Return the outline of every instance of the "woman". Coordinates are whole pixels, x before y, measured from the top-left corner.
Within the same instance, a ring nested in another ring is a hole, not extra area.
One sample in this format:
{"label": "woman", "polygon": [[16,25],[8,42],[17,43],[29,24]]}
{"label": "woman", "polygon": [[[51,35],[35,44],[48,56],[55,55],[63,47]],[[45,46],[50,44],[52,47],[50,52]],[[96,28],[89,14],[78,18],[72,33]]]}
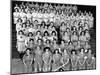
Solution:
{"label": "woman", "polygon": [[35,38],[36,42],[38,39],[42,39],[42,35],[40,31],[37,31],[36,34]]}
{"label": "woman", "polygon": [[79,70],[85,70],[87,68],[85,66],[87,65],[85,64],[86,62],[84,51],[84,49],[81,49],[81,50],[78,55],[79,57],[78,62],[78,66]]}
{"label": "woman", "polygon": [[95,69],[96,67],[96,60],[92,53],[92,50],[89,49],[88,52],[86,62],[86,66],[88,70]]}
{"label": "woman", "polygon": [[61,35],[64,31],[66,31],[66,27],[64,22],[62,22],[60,28]]}
{"label": "woman", "polygon": [[14,21],[14,25],[15,23],[16,25],[19,18],[19,14],[20,14],[18,10],[18,7],[17,9],[16,7],[15,12],[13,12]]}
{"label": "woman", "polygon": [[48,38],[45,43],[44,41],[44,46],[47,47],[51,47],[51,42]]}
{"label": "woman", "polygon": [[68,48],[69,52],[74,49],[73,43],[70,41],[68,44]]}
{"label": "woman", "polygon": [[34,39],[30,39],[28,43],[27,48],[31,48],[29,49],[33,50],[35,46],[34,41]]}
{"label": "woman", "polygon": [[71,40],[73,43],[74,48],[76,46],[77,46],[78,39],[77,32],[73,32],[73,34],[71,36]]}
{"label": "woman", "polygon": [[21,18],[23,23],[25,23],[27,18],[26,16],[27,14],[25,12],[24,7],[22,10],[21,8],[20,17]]}
{"label": "woman", "polygon": [[52,55],[50,51],[50,49],[51,48],[48,47],[44,48],[45,51],[42,56],[43,64],[43,71],[46,72],[50,71],[51,69],[51,65]]}
{"label": "woman", "polygon": [[43,40],[44,43],[48,38],[49,40],[49,34],[46,30],[44,33]]}
{"label": "woman", "polygon": [[78,56],[76,55],[76,51],[72,50],[71,57],[71,70],[73,71],[78,70]]}
{"label": "woman", "polygon": [[64,49],[62,55],[62,60],[61,58],[63,65],[62,67],[64,71],[69,71],[70,69],[70,60],[69,62],[70,57],[66,49]]}
{"label": "woman", "polygon": [[22,30],[20,30],[17,35],[17,48],[19,53],[26,51],[25,50],[25,38],[24,34]]}
{"label": "woman", "polygon": [[26,49],[26,53],[23,57],[23,62],[25,66],[26,70],[27,73],[31,73],[32,71],[32,63],[34,59],[32,53],[31,55],[30,50],[32,49],[28,48]]}
{"label": "woman", "polygon": [[34,71],[37,72],[37,71],[41,72],[42,70],[42,64],[43,66],[42,57],[42,52],[43,52],[41,47],[39,46],[37,46],[35,50],[35,56],[34,61],[35,59],[34,64]]}
{"label": "woman", "polygon": [[82,31],[80,36],[79,37],[80,44],[81,48],[84,48],[86,40],[85,32],[83,31]]}
{"label": "woman", "polygon": [[52,31],[50,38],[50,39],[52,42],[55,38],[57,41],[57,33],[54,31]]}
{"label": "woman", "polygon": [[61,54],[60,54],[58,49],[57,48],[54,52],[52,60],[53,60],[52,69],[52,71],[57,71],[58,69],[61,65]]}
{"label": "woman", "polygon": [[65,31],[63,36],[62,37],[63,40],[65,40],[65,42],[69,42],[70,40],[70,36],[69,36],[67,31]]}
{"label": "woman", "polygon": [[16,25],[16,29],[17,33],[22,29],[22,22],[21,18],[19,18]]}
{"label": "woman", "polygon": [[89,41],[90,39],[90,35],[88,30],[86,28],[85,33],[86,41],[90,42]]}
{"label": "woman", "polygon": [[62,40],[60,46],[60,47],[62,51],[65,47],[65,42],[66,41]]}

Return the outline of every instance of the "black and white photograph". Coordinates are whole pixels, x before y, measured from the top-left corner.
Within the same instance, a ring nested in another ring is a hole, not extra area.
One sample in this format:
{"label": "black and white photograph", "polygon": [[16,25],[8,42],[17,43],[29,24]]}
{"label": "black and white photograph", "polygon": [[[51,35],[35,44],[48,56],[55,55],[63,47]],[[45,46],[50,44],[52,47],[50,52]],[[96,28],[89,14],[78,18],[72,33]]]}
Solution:
{"label": "black and white photograph", "polygon": [[22,0],[24,1],[18,0],[11,0],[11,13],[10,11],[11,17],[11,65],[11,74],[30,74],[43,73],[60,72],[77,71],[92,70],[96,70],[96,6],[94,5],[88,5],[60,3],[54,2],[56,3],[50,2],[46,2],[32,1]]}

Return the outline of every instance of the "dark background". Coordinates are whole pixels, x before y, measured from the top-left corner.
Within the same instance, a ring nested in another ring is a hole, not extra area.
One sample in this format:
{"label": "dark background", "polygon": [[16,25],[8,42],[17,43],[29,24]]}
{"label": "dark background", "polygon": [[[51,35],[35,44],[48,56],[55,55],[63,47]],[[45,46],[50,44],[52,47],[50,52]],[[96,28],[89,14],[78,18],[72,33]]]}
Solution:
{"label": "dark background", "polygon": [[[95,54],[95,58],[96,56],[96,6],[84,5],[79,5],[75,4],[76,6],[77,6],[79,12],[80,9],[83,13],[84,11],[89,12],[89,11],[93,14],[94,20],[94,24],[93,28],[90,29],[90,33],[91,37],[90,41],[91,49],[92,49],[94,54]],[[15,4],[19,4],[18,5],[22,3],[22,2],[27,3],[26,1],[11,1],[11,57],[14,58],[19,58],[19,55],[16,48],[16,40],[17,42],[16,35],[16,26],[13,22],[13,16],[14,8]],[[35,2],[33,3],[38,3],[39,4],[43,3],[43,4],[47,2]],[[74,4],[66,4],[64,5],[72,5],[73,7]],[[52,5],[57,4],[59,3],[51,3]],[[28,2],[29,2],[29,1],[28,0]],[[33,1],[32,0],[32,2],[33,2]],[[61,3],[61,5],[62,5],[62,4]]]}

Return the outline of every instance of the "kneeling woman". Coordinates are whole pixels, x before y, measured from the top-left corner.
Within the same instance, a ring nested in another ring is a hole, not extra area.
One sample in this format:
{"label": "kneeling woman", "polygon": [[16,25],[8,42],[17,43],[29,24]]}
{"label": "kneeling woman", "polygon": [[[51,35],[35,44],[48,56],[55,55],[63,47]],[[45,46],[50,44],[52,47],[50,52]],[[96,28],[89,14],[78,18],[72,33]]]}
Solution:
{"label": "kneeling woman", "polygon": [[32,68],[33,56],[30,52],[30,50],[32,49],[28,48],[26,49],[26,53],[23,57],[23,62],[25,66],[26,70],[27,73],[31,73],[32,72]]}

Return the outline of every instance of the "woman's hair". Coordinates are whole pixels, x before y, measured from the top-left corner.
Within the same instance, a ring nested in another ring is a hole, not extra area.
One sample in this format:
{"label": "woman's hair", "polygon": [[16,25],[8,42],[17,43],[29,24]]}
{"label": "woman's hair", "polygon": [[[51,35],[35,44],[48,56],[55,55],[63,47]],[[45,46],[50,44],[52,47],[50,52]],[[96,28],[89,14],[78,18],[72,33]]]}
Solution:
{"label": "woman's hair", "polygon": [[44,47],[43,51],[45,52],[47,48],[50,52],[50,47]]}
{"label": "woman's hair", "polygon": [[24,32],[21,30],[17,32],[19,33],[17,34],[20,34],[21,31],[24,36]]}
{"label": "woman's hair", "polygon": [[48,37],[49,35],[48,31],[45,31],[43,35],[45,36],[46,32]]}
{"label": "woman's hair", "polygon": [[53,35],[54,32],[56,37],[56,35],[57,35],[55,31],[52,31],[51,35]]}
{"label": "woman's hair", "polygon": [[34,35],[32,34],[34,33],[30,32],[28,34],[29,37],[30,33],[32,37]]}
{"label": "woman's hair", "polygon": [[41,35],[41,31],[38,30],[36,33],[36,36],[39,31]]}
{"label": "woman's hair", "polygon": [[85,36],[85,32],[83,30],[80,34],[81,36],[83,32]]}

